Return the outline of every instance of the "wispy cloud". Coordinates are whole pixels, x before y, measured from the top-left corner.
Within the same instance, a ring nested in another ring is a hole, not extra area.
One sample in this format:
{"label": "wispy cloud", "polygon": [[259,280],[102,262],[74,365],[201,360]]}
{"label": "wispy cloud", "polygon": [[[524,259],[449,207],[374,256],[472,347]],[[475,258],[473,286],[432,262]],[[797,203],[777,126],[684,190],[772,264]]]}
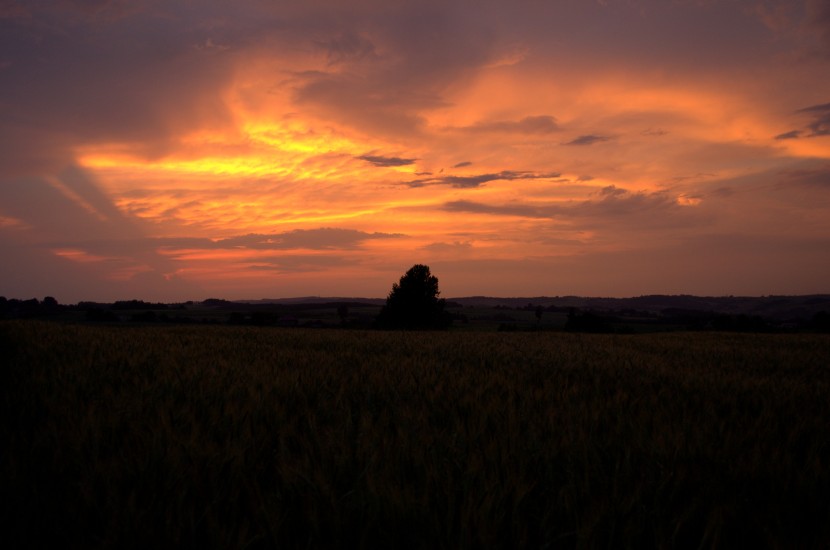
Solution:
{"label": "wispy cloud", "polygon": [[432,185],[447,185],[456,188],[465,189],[478,187],[492,181],[503,180],[509,181],[520,180],[550,179],[560,177],[561,173],[540,173],[521,171],[511,171],[507,170],[496,173],[492,173],[464,176],[449,175],[411,180],[404,183],[411,187],[422,187]]}
{"label": "wispy cloud", "polygon": [[453,254],[462,253],[470,251],[473,247],[472,243],[465,241],[464,242],[456,241],[451,243],[441,242],[434,242],[420,247],[420,249],[437,253],[442,253]]}
{"label": "wispy cloud", "polygon": [[329,65],[333,65],[350,61],[359,61],[371,56],[375,56],[375,47],[371,40],[365,36],[354,32],[343,32],[335,36],[325,40],[320,40],[315,43],[326,52]]}
{"label": "wispy cloud", "polygon": [[830,191],[830,163],[820,166],[785,170],[780,173],[780,183],[786,185],[805,185]]}
{"label": "wispy cloud", "polygon": [[805,125],[803,130],[793,130],[776,135],[773,139],[780,140],[785,140],[796,139],[805,137],[809,138],[830,135],[830,103],[824,103],[802,108],[795,111],[796,114],[809,116],[812,120]]}
{"label": "wispy cloud", "polygon": [[355,264],[355,260],[347,255],[328,254],[324,255],[291,255],[281,254],[277,256],[264,258],[258,258],[252,263],[243,264],[242,270],[271,272],[278,273],[302,273],[317,272]]}
{"label": "wispy cloud", "polygon": [[368,162],[373,165],[379,167],[391,167],[411,165],[414,164],[417,159],[411,158],[393,157],[389,157],[377,155],[362,155],[355,158]]}
{"label": "wispy cloud", "polygon": [[153,240],[157,245],[165,247],[212,250],[229,249],[274,250],[304,249],[317,250],[354,249],[366,241],[371,240],[399,238],[405,235],[379,232],[370,233],[356,230],[339,228],[319,228],[307,230],[295,230],[281,233],[263,234],[251,234],[214,240],[203,238],[162,238]]}
{"label": "wispy cloud", "polygon": [[511,121],[505,121],[479,122],[473,125],[460,128],[468,132],[495,133],[543,134],[545,134],[559,131],[560,129],[555,118],[549,115],[539,115],[537,116],[528,116],[519,120]]}
{"label": "wispy cloud", "polygon": [[611,140],[612,138],[608,136],[590,134],[580,136],[570,141],[563,143],[563,145],[574,146],[589,146],[597,143],[604,142]]}
{"label": "wispy cloud", "polygon": [[797,130],[793,130],[788,132],[782,133],[775,136],[774,139],[779,140],[798,139],[801,135],[801,131]]}
{"label": "wispy cloud", "polygon": [[811,115],[814,119],[807,126],[811,131],[808,137],[823,136],[830,135],[830,102],[824,104],[816,105],[801,109],[797,112]]}
{"label": "wispy cloud", "polygon": [[580,223],[604,224],[619,218],[631,219],[638,225],[649,224],[662,225],[676,223],[682,224],[687,223],[676,215],[685,208],[679,204],[678,197],[665,192],[630,192],[611,185],[597,191],[598,198],[579,201],[548,203],[532,203],[512,202],[505,204],[493,204],[466,200],[450,201],[444,204],[445,209],[452,212],[462,212],[497,216],[520,217],[538,219],[580,220]]}
{"label": "wispy cloud", "polygon": [[558,208],[547,206],[542,207],[524,204],[518,204],[496,205],[466,200],[449,201],[444,204],[444,209],[451,212],[461,212],[479,214],[485,214],[497,216],[511,216],[533,218],[547,218],[552,216]]}

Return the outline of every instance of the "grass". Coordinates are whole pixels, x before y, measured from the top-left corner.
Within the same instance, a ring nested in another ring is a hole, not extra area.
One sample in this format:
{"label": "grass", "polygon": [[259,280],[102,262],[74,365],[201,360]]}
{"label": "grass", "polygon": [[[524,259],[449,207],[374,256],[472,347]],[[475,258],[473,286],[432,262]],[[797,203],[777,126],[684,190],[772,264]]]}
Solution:
{"label": "grass", "polygon": [[830,542],[830,342],[827,335],[666,334],[606,335],[551,333],[402,333],[208,326],[100,327],[15,321],[0,323],[2,435],[3,532],[15,548],[58,542],[70,547],[140,547],[164,545],[234,548],[353,547],[466,548],[491,547],[822,548]]}

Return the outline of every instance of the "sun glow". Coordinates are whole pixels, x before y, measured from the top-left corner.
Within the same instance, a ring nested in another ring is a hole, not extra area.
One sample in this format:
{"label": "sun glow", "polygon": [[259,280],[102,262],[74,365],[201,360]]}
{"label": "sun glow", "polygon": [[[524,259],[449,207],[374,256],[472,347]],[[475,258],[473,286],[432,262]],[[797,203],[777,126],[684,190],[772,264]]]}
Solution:
{"label": "sun glow", "polygon": [[114,169],[158,173],[230,176],[258,176],[290,177],[296,179],[328,179],[336,176],[345,163],[362,152],[377,147],[378,143],[360,143],[323,124],[307,124],[295,118],[283,121],[249,119],[249,114],[240,111],[235,117],[238,121],[233,128],[194,131],[181,137],[175,150],[157,159],[142,158],[125,152],[128,148],[122,144],[88,146],[78,151],[79,163],[85,167],[98,170]]}
{"label": "sun glow", "polygon": [[304,153],[308,155],[317,155],[334,152],[344,152],[357,150],[358,146],[355,142],[327,128],[320,130],[311,129],[295,121],[289,124],[269,122],[247,122],[241,127],[247,138],[253,141],[281,151]]}

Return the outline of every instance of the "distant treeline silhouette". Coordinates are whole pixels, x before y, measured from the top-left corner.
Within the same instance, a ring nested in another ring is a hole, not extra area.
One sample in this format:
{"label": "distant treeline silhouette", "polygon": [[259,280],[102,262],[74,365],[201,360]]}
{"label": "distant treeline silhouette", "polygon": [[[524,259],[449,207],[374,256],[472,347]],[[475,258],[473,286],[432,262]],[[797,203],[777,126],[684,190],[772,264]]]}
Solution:
{"label": "distant treeline silhouette", "polygon": [[[84,301],[74,304],[62,304],[54,297],[19,299],[0,297],[0,319],[24,319],[37,318],[71,322],[124,323],[225,324],[259,326],[410,330],[437,330],[449,328],[454,321],[463,325],[475,324],[501,331],[558,331],[596,333],[621,333],[677,330],[743,332],[830,332],[830,313],[824,309],[804,315],[786,317],[669,307],[658,311],[643,311],[630,308],[600,309],[550,305],[548,298],[544,305],[531,301],[515,306],[500,304],[481,306],[466,305],[470,299],[445,300],[439,297],[437,278],[430,273],[428,267],[415,265],[395,285],[378,315],[378,300],[255,302],[236,302],[215,298],[200,302],[160,303],[135,299],[115,301],[111,303]],[[798,303],[798,297],[790,297],[791,302]],[[534,312],[530,320],[527,312]]]}
{"label": "distant treeline silhouette", "polygon": [[4,296],[0,296],[0,318],[25,318],[47,316],[55,313],[66,307],[60,305],[54,297],[48,296],[41,301],[35,298],[27,299],[23,300],[19,299],[8,299]]}

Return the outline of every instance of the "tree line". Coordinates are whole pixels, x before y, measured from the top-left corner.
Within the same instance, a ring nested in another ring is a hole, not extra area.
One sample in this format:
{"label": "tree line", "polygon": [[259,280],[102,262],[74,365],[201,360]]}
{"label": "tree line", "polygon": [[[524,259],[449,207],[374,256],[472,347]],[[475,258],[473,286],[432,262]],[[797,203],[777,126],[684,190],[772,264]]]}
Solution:
{"label": "tree line", "polygon": [[[439,281],[426,264],[415,264],[393,285],[378,315],[372,320],[354,324],[350,316],[350,307],[366,306],[366,304],[337,302],[322,305],[336,306],[340,327],[356,326],[369,327],[382,330],[444,330],[449,328],[455,319],[467,321],[465,314],[447,312],[448,307],[462,307],[461,304],[449,303],[440,296]],[[154,303],[138,300],[125,300],[107,304],[92,302],[80,302],[74,306],[61,305],[53,296],[24,300],[10,299],[0,296],[0,319],[19,318],[54,317],[63,311],[80,310],[85,312],[85,320],[93,322],[118,322],[124,320],[142,323],[170,322],[175,323],[191,323],[200,321],[186,314],[179,315],[174,310],[184,310],[194,302],[174,304]],[[709,330],[735,332],[777,332],[785,329],[814,332],[830,332],[830,313],[821,311],[788,327],[772,324],[760,316],[740,314],[736,315],[704,311],[666,310],[664,314],[644,323],[659,329],[662,325],[673,330]],[[533,310],[537,322],[530,329],[539,331],[544,312],[564,310],[569,311],[563,330],[570,332],[610,332],[631,331],[630,321],[615,318],[612,312],[599,312],[574,308],[545,307],[530,303],[518,309]],[[237,311],[232,312],[227,322],[234,324],[320,327],[331,326],[318,319],[302,323],[288,312],[280,315],[278,311],[257,308],[247,314]],[[524,330],[506,315],[505,321],[498,326],[500,331]],[[209,299],[203,305],[229,307],[237,304],[223,300]],[[296,304],[292,307],[318,307],[322,304]],[[203,318],[202,322],[221,322],[217,319]],[[493,309],[510,309],[502,305]]]}

